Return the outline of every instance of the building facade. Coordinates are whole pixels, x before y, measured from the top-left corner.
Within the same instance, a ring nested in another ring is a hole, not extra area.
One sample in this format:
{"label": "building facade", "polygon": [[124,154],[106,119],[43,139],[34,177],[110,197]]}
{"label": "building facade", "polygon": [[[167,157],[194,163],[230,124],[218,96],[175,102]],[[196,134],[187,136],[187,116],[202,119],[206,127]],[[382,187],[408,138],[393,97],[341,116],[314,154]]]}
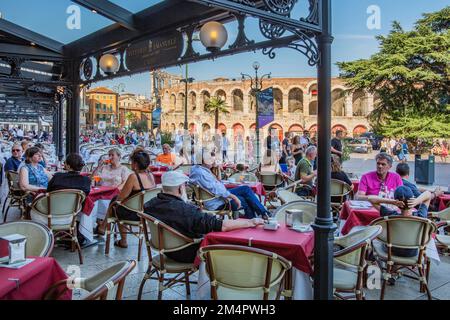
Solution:
{"label": "building facade", "polygon": [[151,102],[144,97],[129,93],[120,95],[119,100],[119,121],[120,127],[128,126],[133,122],[137,122],[145,120],[150,129],[151,114],[152,108]]}
{"label": "building facade", "polygon": [[89,111],[86,115],[86,126],[90,129],[96,129],[100,121],[105,121],[107,127],[113,127],[118,125],[117,119],[118,113],[118,94],[110,89],[105,87],[99,87],[90,90],[86,92],[87,104],[89,107]]}
{"label": "building facade", "polygon": [[[255,100],[251,93],[251,82],[234,79],[218,78],[211,81],[202,81],[189,84],[187,101],[188,109],[189,129],[198,133],[210,129],[214,129],[214,117],[206,112],[204,106],[212,96],[219,96],[224,99],[229,107],[230,114],[219,115],[219,129],[235,136],[239,134],[246,136],[250,135],[254,132],[256,115]],[[263,82],[263,89],[273,87],[275,120],[263,129],[264,130],[270,126],[278,130],[280,137],[286,132],[302,132],[307,129],[313,137],[317,131],[317,97],[318,91],[316,78],[272,78]],[[344,130],[348,136],[357,136],[362,133],[370,130],[367,115],[373,110],[375,97],[371,94],[363,91],[350,92],[341,79],[332,78],[332,131],[334,132],[339,129]],[[185,85],[174,78],[170,86],[165,86],[161,92],[163,112],[161,126],[162,130],[173,131],[183,128],[185,96]]]}

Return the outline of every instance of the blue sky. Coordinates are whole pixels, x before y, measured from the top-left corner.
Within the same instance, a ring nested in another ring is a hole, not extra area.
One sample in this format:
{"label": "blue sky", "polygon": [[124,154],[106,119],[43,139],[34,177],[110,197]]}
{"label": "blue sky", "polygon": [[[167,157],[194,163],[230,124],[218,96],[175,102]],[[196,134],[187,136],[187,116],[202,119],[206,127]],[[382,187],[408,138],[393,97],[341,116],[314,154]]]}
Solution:
{"label": "blue sky", "polygon": [[[398,20],[405,29],[410,29],[416,20],[425,12],[431,12],[439,10],[450,4],[450,0],[333,0],[333,33],[335,38],[332,49],[333,64],[338,61],[349,61],[368,57],[377,51],[379,45],[373,36],[388,33],[393,20]],[[69,16],[66,12],[67,8],[74,4],[69,0],[0,0],[0,11],[5,19],[64,43],[70,42],[110,24],[110,21],[81,7],[81,30],[69,30],[66,26],[66,21]],[[253,61],[259,61],[262,67],[261,72],[272,72],[272,77],[316,77],[316,68],[309,67],[304,56],[291,49],[281,49],[276,51],[277,55],[273,61],[259,52],[246,53],[228,57],[220,58],[214,61],[206,61],[189,65],[189,74],[197,80],[205,80],[221,77],[238,78],[241,72],[252,72],[251,66]],[[149,73],[130,76],[98,84],[110,86],[123,82],[126,86],[126,91],[148,95],[150,91],[149,85]],[[150,4],[160,2],[156,0],[111,0],[115,3],[123,6],[133,12],[140,11]],[[368,17],[367,8],[372,5],[380,7],[381,29],[369,30],[367,26]],[[257,25],[257,21],[249,18],[246,30],[250,38],[257,40],[262,39]],[[233,24],[228,27],[230,44],[232,42],[236,32]],[[173,67],[166,71],[180,74],[183,70],[179,67]],[[308,1],[299,0],[298,10],[302,9]],[[333,66],[333,76],[337,76],[339,72],[337,67]]]}

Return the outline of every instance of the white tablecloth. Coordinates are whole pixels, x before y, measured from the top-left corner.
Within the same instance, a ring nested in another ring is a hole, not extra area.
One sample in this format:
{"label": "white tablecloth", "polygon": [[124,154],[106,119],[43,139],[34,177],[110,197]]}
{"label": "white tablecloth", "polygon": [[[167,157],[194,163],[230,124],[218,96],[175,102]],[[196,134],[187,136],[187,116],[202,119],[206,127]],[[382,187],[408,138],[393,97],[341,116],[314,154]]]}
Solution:
{"label": "white tablecloth", "polygon": [[87,240],[93,242],[94,238],[93,230],[96,224],[96,219],[103,219],[106,215],[107,210],[111,200],[99,200],[95,202],[95,205],[90,215],[87,215],[82,213],[78,215],[79,219],[79,231]]}
{"label": "white tablecloth", "polygon": [[[309,275],[295,268],[292,269],[293,277],[293,300],[313,300],[313,292],[312,283]],[[202,262],[199,267],[198,281],[197,294],[197,299],[202,300],[211,300],[210,288],[210,284],[208,276],[206,272],[205,264],[206,263]]]}

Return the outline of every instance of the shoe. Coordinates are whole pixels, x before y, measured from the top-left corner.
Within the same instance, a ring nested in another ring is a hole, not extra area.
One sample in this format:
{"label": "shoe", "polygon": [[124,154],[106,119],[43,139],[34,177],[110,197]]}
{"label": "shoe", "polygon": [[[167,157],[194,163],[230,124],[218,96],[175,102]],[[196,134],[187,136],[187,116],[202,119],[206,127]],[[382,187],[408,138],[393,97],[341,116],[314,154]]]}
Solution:
{"label": "shoe", "polygon": [[128,248],[128,246],[123,246],[120,241],[121,240],[118,240],[114,242],[114,246],[116,246],[122,248]]}
{"label": "shoe", "polygon": [[99,227],[99,226],[98,224],[94,230],[94,235],[102,236],[106,235],[105,234],[104,230],[103,232],[100,232]]}

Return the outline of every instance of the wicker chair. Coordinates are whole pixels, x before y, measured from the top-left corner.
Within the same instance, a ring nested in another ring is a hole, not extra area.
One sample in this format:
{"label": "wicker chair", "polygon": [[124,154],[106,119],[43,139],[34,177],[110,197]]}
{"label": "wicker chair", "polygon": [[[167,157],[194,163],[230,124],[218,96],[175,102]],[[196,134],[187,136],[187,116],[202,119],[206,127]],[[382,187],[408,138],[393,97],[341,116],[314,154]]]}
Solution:
{"label": "wicker chair", "polygon": [[77,238],[76,216],[82,211],[82,204],[86,197],[83,191],[69,189],[64,190],[53,191],[36,198],[31,205],[30,216],[35,221],[47,224],[48,228],[52,230],[55,236],[56,240],[69,240],[72,245],[72,251],[78,250],[80,264],[83,264],[83,260],[81,248]]}
{"label": "wicker chair", "polygon": [[339,180],[333,179],[331,179],[330,191],[333,202],[332,200],[331,205],[333,216],[335,221],[337,221],[344,202],[349,198],[352,191],[352,186],[351,186],[344,182]]}
{"label": "wicker chair", "polygon": [[87,163],[83,166],[83,167],[81,172],[85,173],[89,173],[93,172],[95,163],[93,162],[89,162]]}
{"label": "wicker chair", "polygon": [[30,221],[16,221],[14,222],[8,222],[0,225],[0,237],[11,234],[19,234],[24,236],[27,238],[26,245],[26,256],[46,257],[50,256],[54,246],[54,236],[51,230],[46,226],[42,224],[36,222]]}
{"label": "wicker chair", "polygon": [[272,203],[276,196],[275,190],[284,186],[285,182],[285,178],[281,173],[277,172],[262,171],[258,170],[256,173],[257,177],[262,184],[266,195],[264,201],[265,207],[267,203],[267,200],[272,207],[276,207],[276,204]]}
{"label": "wicker chair", "polygon": [[[206,269],[210,279],[212,300],[269,300],[278,299],[282,293],[285,278],[292,266],[291,262],[278,255],[268,251],[250,247],[233,245],[213,245],[200,248],[200,257],[206,264]],[[291,290],[289,287],[284,290]]]}
{"label": "wicker chair", "polygon": [[[120,262],[104,270],[89,278],[76,278],[72,280],[72,284],[79,284],[77,288],[83,289],[88,292],[81,300],[121,300],[125,281],[127,276],[136,267],[136,261],[132,260]],[[43,300],[56,300],[61,296],[69,289],[67,285],[67,280],[61,280],[48,289],[44,295]]]}
{"label": "wicker chair", "polygon": [[[207,213],[211,215],[217,215],[221,217],[227,216],[231,219],[233,218],[233,214],[230,201],[227,199],[222,197],[216,196],[204,188],[199,185],[193,184],[189,184],[193,191],[193,199],[194,203],[200,207],[202,211]],[[220,210],[205,210],[205,203],[215,199],[220,199],[224,204],[224,208]]]}
{"label": "wicker chair", "polygon": [[[162,294],[165,289],[169,288],[178,283],[184,283],[186,287],[186,295],[190,297],[190,283],[197,283],[189,281],[189,277],[197,270],[194,263],[181,263],[167,257],[165,253],[169,253],[179,251],[193,245],[199,245],[202,239],[192,239],[185,236],[176,230],[153,217],[144,213],[138,213],[143,223],[143,227],[149,262],[147,271],[144,276],[139,288],[138,301],[142,296],[144,285],[148,279],[157,279],[159,283],[158,290],[158,300],[162,300]],[[164,278],[166,274],[175,274],[175,277],[168,279]],[[152,257],[152,249],[158,251],[158,255]],[[152,277],[155,272],[157,277]]]}
{"label": "wicker chair", "polygon": [[[21,212],[22,219],[26,210],[26,200],[30,193],[28,191],[24,191],[20,188],[19,183],[19,176],[18,172],[12,171],[7,171],[6,175],[8,183],[8,193],[4,201],[2,210],[3,218],[3,222],[6,222],[8,213],[10,207],[18,207]],[[6,206],[7,202],[9,204]]]}
{"label": "wicker chair", "polygon": [[285,217],[286,211],[290,209],[295,209],[302,210],[304,213],[302,217],[302,221],[298,222],[305,223],[313,223],[317,215],[317,205],[313,202],[302,200],[290,202],[278,208],[274,213],[274,215],[278,222],[285,222]]}
{"label": "wicker chair", "polygon": [[450,207],[438,212],[429,212],[429,218],[436,222],[437,226],[437,230],[439,231],[436,235],[435,239],[436,241],[436,245],[439,251],[442,255],[447,256],[450,254],[450,236],[448,232],[448,228],[450,227]]}
{"label": "wicker chair", "polygon": [[[365,257],[371,241],[375,239],[382,231],[382,226],[370,226],[358,231],[348,234],[344,236],[335,238],[334,243],[340,250],[334,252],[334,261],[333,280],[334,296],[339,299],[347,299],[354,297],[358,300],[364,299],[363,287],[364,273],[366,272],[367,264]],[[344,297],[340,294],[341,292],[348,293],[354,293],[354,296]]]}
{"label": "wicker chair", "polygon": [[[141,253],[143,233],[142,234],[143,228],[141,221],[135,221],[121,220],[116,216],[112,217],[109,217],[107,221],[105,251],[105,255],[109,254],[110,248],[111,234],[113,234],[116,239],[117,233],[116,228],[118,223],[126,227],[127,232],[135,236],[139,239],[138,252],[138,262],[141,258]],[[136,194],[121,202],[117,201],[116,202],[118,206],[121,206],[126,209],[138,213],[144,211],[144,207],[145,203],[157,196],[157,194],[161,192],[161,188],[154,188],[149,190],[145,190]],[[138,227],[139,229],[137,233],[133,231],[133,227]]]}
{"label": "wicker chair", "polygon": [[[406,268],[418,277],[414,277],[406,274],[403,274],[406,276],[420,281],[420,288],[422,292],[424,288],[430,301],[432,298],[428,285],[428,281],[430,268],[430,262],[428,258],[425,254],[426,247],[430,240],[432,235],[436,230],[436,226],[431,220],[412,216],[408,217],[402,216],[389,216],[379,218],[373,221],[370,225],[377,226],[382,226],[383,230],[381,234],[372,242],[373,252],[378,265],[383,272],[382,286],[380,300],[384,299],[386,284],[387,280],[395,275],[399,274],[399,271]],[[405,257],[394,255],[392,247],[404,249],[417,249],[418,253],[412,257]],[[387,251],[385,251],[384,247],[387,247]]]}

